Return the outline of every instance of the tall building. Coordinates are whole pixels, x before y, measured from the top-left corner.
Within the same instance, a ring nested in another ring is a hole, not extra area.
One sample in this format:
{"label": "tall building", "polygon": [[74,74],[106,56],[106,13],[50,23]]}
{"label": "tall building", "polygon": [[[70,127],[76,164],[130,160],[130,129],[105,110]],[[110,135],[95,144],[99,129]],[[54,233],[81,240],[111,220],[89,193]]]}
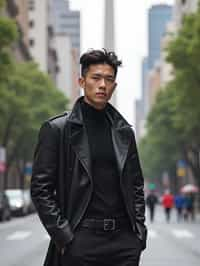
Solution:
{"label": "tall building", "polygon": [[29,50],[33,58],[38,65],[41,71],[48,73],[48,33],[47,29],[48,21],[48,0],[29,0],[28,3],[28,8],[29,14],[28,12],[29,22],[29,30],[28,34],[29,40]]}
{"label": "tall building", "polygon": [[148,61],[148,57],[144,57],[142,63],[142,99],[143,113],[143,117],[144,115],[143,120],[147,112],[147,108],[148,94],[148,78],[147,80],[148,72],[148,68],[149,64]]}
{"label": "tall building", "polygon": [[145,134],[145,122],[149,111],[152,105],[155,100],[157,91],[158,91],[160,82],[160,66],[158,69],[158,65],[160,65],[161,50],[162,46],[161,41],[166,31],[167,23],[171,20],[172,16],[172,6],[167,5],[163,4],[154,5],[149,9],[148,14],[148,57],[145,57],[142,62],[142,97],[140,101],[141,106],[137,108],[138,104],[136,101],[136,110],[143,111],[142,116],[136,114],[137,118],[136,121],[136,126],[139,130],[138,131],[138,138]]}
{"label": "tall building", "polygon": [[136,138],[138,141],[141,136],[141,125],[143,118],[143,106],[142,99],[137,99],[135,102],[135,113],[134,111],[135,115],[135,132]]}
{"label": "tall building", "polygon": [[58,64],[57,85],[68,97],[72,106],[79,94],[80,94],[77,82],[76,81],[79,75],[79,66],[80,44],[80,12],[70,10],[69,6],[69,2],[64,0],[59,0],[55,1],[53,0],[49,0],[49,23],[53,29],[54,37],[54,45],[57,52]]}
{"label": "tall building", "polygon": [[[79,95],[79,90],[76,81],[79,74],[79,64],[78,60],[80,51],[80,12],[70,10],[68,1],[62,0],[42,0],[44,1],[36,0],[13,0],[17,6],[18,12],[16,19],[20,27],[23,45],[26,46],[32,58],[38,65],[41,71],[48,73],[58,88],[69,98],[72,104]],[[8,1],[9,4],[12,1]]]}
{"label": "tall building", "polygon": [[28,4],[29,4],[27,0],[15,0],[16,6],[17,4],[18,13],[16,17],[16,19],[18,23],[20,26],[22,35],[22,39],[27,48],[28,46],[29,48],[29,40],[28,36],[29,28],[29,19],[28,8]]}
{"label": "tall building", "polygon": [[24,61],[31,60],[31,56],[28,49],[28,40],[27,35],[28,21],[27,17],[28,15],[27,8],[27,4],[22,1],[24,0],[9,0],[11,1],[6,1],[6,6],[2,14],[6,16],[10,17],[15,20],[16,20],[17,24],[17,29],[19,33],[19,39],[12,46],[12,52],[16,60],[20,62],[20,61]]}
{"label": "tall building", "polygon": [[167,56],[167,52],[166,48],[172,39],[177,33],[182,24],[182,22],[183,16],[189,13],[194,12],[196,11],[198,4],[198,0],[176,0],[173,9],[173,16],[172,20],[167,24],[166,35],[162,38],[161,43],[161,49],[160,64],[161,70],[160,68],[161,74],[161,86],[164,87],[167,83],[173,79],[173,68],[171,64],[167,62],[166,58]]}
{"label": "tall building", "polygon": [[164,35],[166,30],[166,26],[169,21],[171,20],[172,16],[172,6],[161,4],[157,5],[154,5],[150,8],[148,16],[148,48],[149,56],[148,54],[149,69],[153,68],[155,62],[160,58],[161,44],[161,39]]}
{"label": "tall building", "polygon": [[77,53],[79,57],[80,51],[80,12],[78,11],[74,11],[70,10],[69,6],[69,2],[65,0],[49,0],[50,2],[51,9],[52,15],[52,23],[54,30],[55,34],[65,34],[69,36],[71,40],[72,46],[72,48],[77,50]]}
{"label": "tall building", "polygon": [[142,67],[141,71],[142,75],[142,93],[141,98],[136,100],[135,103],[135,123],[136,137],[138,141],[144,134],[145,132],[144,124],[145,126],[145,118],[147,110],[146,109],[147,104],[146,104],[148,96],[147,84],[148,68],[148,57],[144,57],[142,61]]}
{"label": "tall building", "polygon": [[[109,51],[115,51],[115,31],[114,24],[115,26],[114,15],[114,1],[112,0],[105,0],[104,3],[104,25],[104,48],[105,48]],[[117,96],[115,91],[113,95],[112,94],[111,104],[115,106],[117,105]]]}
{"label": "tall building", "polygon": [[157,62],[154,66],[154,68],[150,70],[148,74],[149,92],[149,108],[151,111],[152,106],[155,104],[157,95],[160,90],[161,85],[160,68],[160,63],[158,60]]}
{"label": "tall building", "polygon": [[152,84],[150,84],[152,79],[152,73],[157,73],[157,65],[160,64],[161,51],[162,39],[165,35],[166,33],[167,25],[171,19],[172,17],[172,6],[163,4],[158,4],[160,5],[154,5],[149,9],[148,18],[148,72],[146,77],[147,83],[147,85],[145,97],[145,115],[146,117],[148,113],[152,104],[150,93],[150,87],[152,87]]}
{"label": "tall building", "polygon": [[167,48],[170,42],[176,33],[176,27],[174,22],[172,21],[170,21],[167,25],[166,33],[164,37],[162,38],[161,42],[161,46],[160,65],[160,77],[161,87],[164,88],[168,82],[170,82],[173,78],[173,68],[171,64],[167,61],[167,57],[168,53],[166,48]]}

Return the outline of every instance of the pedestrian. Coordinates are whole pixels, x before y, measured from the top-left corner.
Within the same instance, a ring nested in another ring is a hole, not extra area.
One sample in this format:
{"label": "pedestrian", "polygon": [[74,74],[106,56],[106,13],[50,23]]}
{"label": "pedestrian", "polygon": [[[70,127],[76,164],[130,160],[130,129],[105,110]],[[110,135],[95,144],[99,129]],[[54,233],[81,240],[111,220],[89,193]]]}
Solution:
{"label": "pedestrian", "polygon": [[114,52],[104,50],[89,50],[80,57],[81,75],[78,82],[84,91],[84,95],[77,100],[70,114],[64,114],[50,119],[43,124],[40,130],[38,143],[35,151],[31,187],[32,198],[42,222],[51,237],[50,244],[44,266],[108,266],[134,266],[139,265],[140,254],[146,245],[145,208],[143,185],[143,177],[139,161],[134,134],[130,126],[122,116],[112,105],[108,103],[117,85],[116,80],[117,71],[121,63]]}
{"label": "pedestrian", "polygon": [[149,210],[150,216],[150,221],[152,222],[154,221],[155,211],[156,206],[158,202],[158,198],[154,191],[152,190],[150,190],[150,191],[146,198],[146,203]]}
{"label": "pedestrian", "polygon": [[184,195],[180,194],[177,194],[174,199],[175,206],[177,214],[177,222],[180,222],[183,218],[183,212],[185,204],[185,199]]}
{"label": "pedestrian", "polygon": [[163,205],[166,217],[166,221],[169,222],[170,222],[171,212],[172,209],[174,205],[174,198],[172,194],[171,194],[169,190],[166,190],[163,196],[162,201],[162,205]]}
{"label": "pedestrian", "polygon": [[190,218],[191,221],[195,221],[195,217],[194,202],[194,194],[190,193],[192,194],[188,194],[185,196],[184,209],[184,219],[185,221],[189,221]]}

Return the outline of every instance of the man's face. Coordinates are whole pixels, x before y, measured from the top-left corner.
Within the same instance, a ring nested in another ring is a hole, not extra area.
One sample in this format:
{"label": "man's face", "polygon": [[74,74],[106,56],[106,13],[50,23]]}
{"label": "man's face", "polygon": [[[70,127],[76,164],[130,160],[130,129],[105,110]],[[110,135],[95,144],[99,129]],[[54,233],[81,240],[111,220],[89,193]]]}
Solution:
{"label": "man's face", "polygon": [[106,64],[93,64],[95,65],[90,65],[88,71],[85,76],[80,78],[79,81],[80,86],[84,89],[84,100],[91,105],[97,109],[101,109],[105,107],[106,103],[109,101],[116,86],[117,85],[115,81],[114,70],[110,65]]}

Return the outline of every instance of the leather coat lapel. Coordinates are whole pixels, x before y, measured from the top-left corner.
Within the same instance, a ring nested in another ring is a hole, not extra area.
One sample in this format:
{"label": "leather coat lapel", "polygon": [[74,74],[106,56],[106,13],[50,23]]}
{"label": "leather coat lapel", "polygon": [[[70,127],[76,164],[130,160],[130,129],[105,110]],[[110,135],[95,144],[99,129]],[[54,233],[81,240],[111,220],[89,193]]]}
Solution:
{"label": "leather coat lapel", "polygon": [[109,119],[111,123],[112,138],[114,150],[115,151],[117,163],[120,175],[120,179],[121,178],[126,161],[128,153],[131,140],[131,126],[112,105],[108,104],[107,109],[107,114]]}
{"label": "leather coat lapel", "polygon": [[83,166],[87,172],[90,178],[92,177],[91,170],[91,159],[88,141],[88,138],[86,130],[83,126],[72,125],[71,136],[71,144],[77,156],[81,162]]}
{"label": "leather coat lapel", "polygon": [[130,142],[130,138],[125,136],[127,135],[127,128],[123,128],[119,129],[112,128],[112,137],[114,149],[116,156],[118,168],[119,168],[120,176],[121,178],[123,171],[124,167],[128,153],[129,149]]}
{"label": "leather coat lapel", "polygon": [[70,140],[72,147],[81,163],[88,174],[89,177],[92,178],[91,169],[91,158],[87,134],[86,129],[84,125],[82,113],[81,108],[81,102],[83,97],[80,97],[75,104],[73,109],[69,117],[68,121],[70,124]]}

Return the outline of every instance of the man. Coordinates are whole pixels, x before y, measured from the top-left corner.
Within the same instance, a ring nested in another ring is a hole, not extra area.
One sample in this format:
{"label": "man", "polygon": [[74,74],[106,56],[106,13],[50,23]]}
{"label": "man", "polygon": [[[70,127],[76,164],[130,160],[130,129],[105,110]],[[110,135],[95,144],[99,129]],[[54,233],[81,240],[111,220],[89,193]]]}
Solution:
{"label": "man", "polygon": [[154,221],[155,211],[156,206],[158,203],[158,199],[157,195],[156,195],[154,190],[150,190],[150,191],[146,199],[146,203],[148,207],[150,215],[150,220],[153,224]]}
{"label": "man", "polygon": [[121,64],[114,52],[109,52],[105,50],[90,50],[80,57],[81,71],[81,77],[78,82],[84,91],[84,97],[80,97],[75,104],[70,114],[65,114],[53,118],[44,123],[40,130],[38,144],[35,152],[31,187],[32,197],[41,220],[49,234],[51,238],[45,265],[88,266],[138,266],[141,252],[146,247],[146,228],[144,224],[145,218],[144,214],[145,206],[143,188],[143,178],[139,162],[134,135],[130,126],[120,114],[108,103],[117,85],[116,81],[117,69]]}
{"label": "man", "polygon": [[177,215],[177,222],[180,222],[181,221],[183,217],[183,213],[185,202],[185,197],[182,193],[180,194],[175,195],[174,200],[174,204],[176,209]]}

